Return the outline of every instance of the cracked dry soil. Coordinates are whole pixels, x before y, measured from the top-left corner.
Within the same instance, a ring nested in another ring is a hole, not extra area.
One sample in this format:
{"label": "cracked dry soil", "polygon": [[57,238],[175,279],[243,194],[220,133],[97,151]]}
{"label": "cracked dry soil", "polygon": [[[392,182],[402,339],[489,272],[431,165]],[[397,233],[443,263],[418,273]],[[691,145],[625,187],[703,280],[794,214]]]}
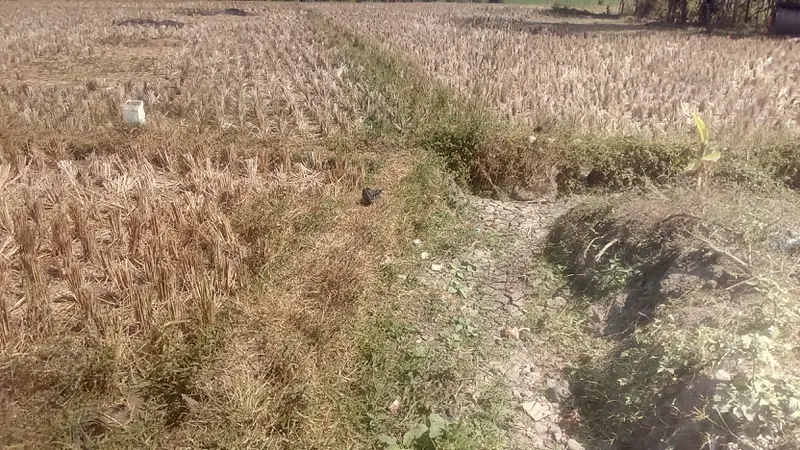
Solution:
{"label": "cracked dry soil", "polygon": [[532,269],[541,254],[544,240],[553,220],[565,212],[576,203],[576,198],[551,202],[528,202],[506,201],[470,196],[463,199],[475,212],[473,225],[479,230],[491,232],[500,239],[500,245],[478,245],[465,250],[450,261],[439,261],[428,270],[429,282],[446,290],[453,277],[444,267],[455,267],[468,260],[474,268],[464,279],[468,294],[464,296],[452,295],[462,316],[470,319],[490,342],[486,342],[488,359],[480,362],[479,376],[471,390],[480,392],[482,386],[495,385],[499,380],[506,387],[505,400],[513,409],[511,423],[507,424],[509,450],[560,449],[578,450],[586,448],[563,429],[562,405],[570,401],[569,385],[563,380],[562,370],[566,362],[558,355],[548,352],[543,342],[548,337],[533,333],[525,328],[526,315],[533,308],[560,307],[550,300],[544,305],[534,304],[541,301],[534,295],[538,282]]}

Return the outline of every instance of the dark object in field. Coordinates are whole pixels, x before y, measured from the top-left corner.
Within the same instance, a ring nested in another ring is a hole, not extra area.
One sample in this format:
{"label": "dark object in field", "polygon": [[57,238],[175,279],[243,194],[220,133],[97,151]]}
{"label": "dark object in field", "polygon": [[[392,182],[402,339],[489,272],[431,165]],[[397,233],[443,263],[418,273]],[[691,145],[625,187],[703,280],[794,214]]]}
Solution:
{"label": "dark object in field", "polygon": [[361,204],[365,206],[369,206],[377,201],[381,195],[383,189],[376,189],[366,188],[362,190],[362,199]]}
{"label": "dark object in field", "polygon": [[172,20],[163,20],[141,19],[129,19],[118,22],[114,22],[115,25],[120,26],[140,25],[141,26],[166,27],[172,26],[170,27],[180,28],[184,27],[184,23]]}
{"label": "dark object in field", "polygon": [[244,17],[254,15],[246,11],[238,8],[229,8],[222,10],[207,10],[195,9],[186,11],[185,15],[193,16],[197,15],[201,16],[205,16],[226,15]]}

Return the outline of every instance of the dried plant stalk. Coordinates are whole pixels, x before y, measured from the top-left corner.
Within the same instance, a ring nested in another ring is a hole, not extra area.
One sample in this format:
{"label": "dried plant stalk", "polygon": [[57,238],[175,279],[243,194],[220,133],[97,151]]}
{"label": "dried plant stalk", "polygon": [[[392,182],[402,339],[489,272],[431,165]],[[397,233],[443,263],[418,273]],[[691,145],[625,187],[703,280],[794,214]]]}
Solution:
{"label": "dried plant stalk", "polygon": [[199,319],[201,326],[209,326],[214,325],[219,308],[219,300],[215,289],[215,285],[214,281],[206,276],[200,275],[193,273],[192,276],[193,294],[195,306],[199,313]]}
{"label": "dried plant stalk", "polygon": [[9,342],[12,334],[10,316],[10,312],[8,304],[6,300],[7,274],[8,267],[0,261],[0,343],[4,346]]}
{"label": "dried plant stalk", "polygon": [[67,283],[84,318],[92,323],[100,329],[102,329],[101,325],[98,321],[97,307],[95,299],[91,290],[85,285],[82,267],[77,262],[73,262],[67,269],[66,274]]}
{"label": "dried plant stalk", "polygon": [[81,243],[83,260],[88,263],[93,260],[95,256],[95,240],[94,231],[89,222],[89,218],[84,209],[79,205],[73,202],[69,207],[69,212],[74,224],[75,230],[75,234]]}

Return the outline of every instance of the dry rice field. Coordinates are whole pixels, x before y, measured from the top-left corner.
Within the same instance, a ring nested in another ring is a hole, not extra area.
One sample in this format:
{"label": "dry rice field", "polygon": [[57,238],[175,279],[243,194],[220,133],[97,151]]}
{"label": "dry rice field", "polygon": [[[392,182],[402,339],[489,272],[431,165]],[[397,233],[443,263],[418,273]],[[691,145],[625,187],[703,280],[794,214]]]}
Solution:
{"label": "dry rice field", "polygon": [[534,9],[475,6],[454,8],[447,5],[411,5],[331,7],[325,11],[356,33],[381,40],[390,49],[402,54],[436,80],[466,95],[473,96],[498,109],[509,120],[535,125],[555,119],[599,133],[643,134],[649,137],[692,133],[691,112],[699,111],[726,145],[774,134],[796,136],[800,128],[800,97],[796,67],[800,65],[797,40],[741,39],[701,36],[683,31],[649,30],[645,26],[619,21],[598,25],[590,19],[576,19],[566,26],[561,20]]}
{"label": "dry rice field", "polygon": [[[652,140],[694,139],[691,114],[697,110],[710,125],[714,142],[744,162],[765,141],[797,142],[800,125],[800,41],[700,36],[690,31],[653,30],[626,20],[573,19],[568,26],[543,10],[522,7],[449,4],[322,4],[64,1],[0,2],[0,424],[0,448],[102,448],[373,448],[375,436],[362,423],[366,408],[363,368],[377,363],[366,361],[361,342],[390,338],[368,335],[387,298],[385,262],[406,260],[411,239],[446,228],[454,214],[447,205],[447,175],[406,129],[420,124],[413,117],[403,124],[397,93],[443,87],[456,109],[462,101],[475,102],[498,122],[527,131],[554,126],[600,136],[634,136]],[[384,69],[350,58],[342,43],[357,41],[415,69],[427,85],[380,87],[370,77]],[[148,125],[132,129],[121,122],[120,106],[128,99],[144,100]],[[363,186],[382,186],[387,194],[373,207],[357,205]],[[179,25],[123,25],[127,19],[175,20]],[[375,116],[389,125],[374,137]],[[402,375],[382,374],[396,384]]]}

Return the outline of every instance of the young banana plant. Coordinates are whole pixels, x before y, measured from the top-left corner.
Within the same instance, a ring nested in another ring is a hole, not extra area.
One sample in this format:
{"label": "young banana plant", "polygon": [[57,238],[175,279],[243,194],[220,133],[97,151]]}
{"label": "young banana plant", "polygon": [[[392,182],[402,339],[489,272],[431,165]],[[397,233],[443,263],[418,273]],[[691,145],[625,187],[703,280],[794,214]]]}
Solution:
{"label": "young banana plant", "polygon": [[709,132],[707,126],[697,113],[693,113],[693,118],[697,129],[699,140],[699,150],[693,155],[693,159],[685,170],[688,172],[696,172],[697,176],[697,189],[701,188],[704,182],[710,174],[711,170],[711,164],[719,160],[721,154],[718,150],[709,150]]}

